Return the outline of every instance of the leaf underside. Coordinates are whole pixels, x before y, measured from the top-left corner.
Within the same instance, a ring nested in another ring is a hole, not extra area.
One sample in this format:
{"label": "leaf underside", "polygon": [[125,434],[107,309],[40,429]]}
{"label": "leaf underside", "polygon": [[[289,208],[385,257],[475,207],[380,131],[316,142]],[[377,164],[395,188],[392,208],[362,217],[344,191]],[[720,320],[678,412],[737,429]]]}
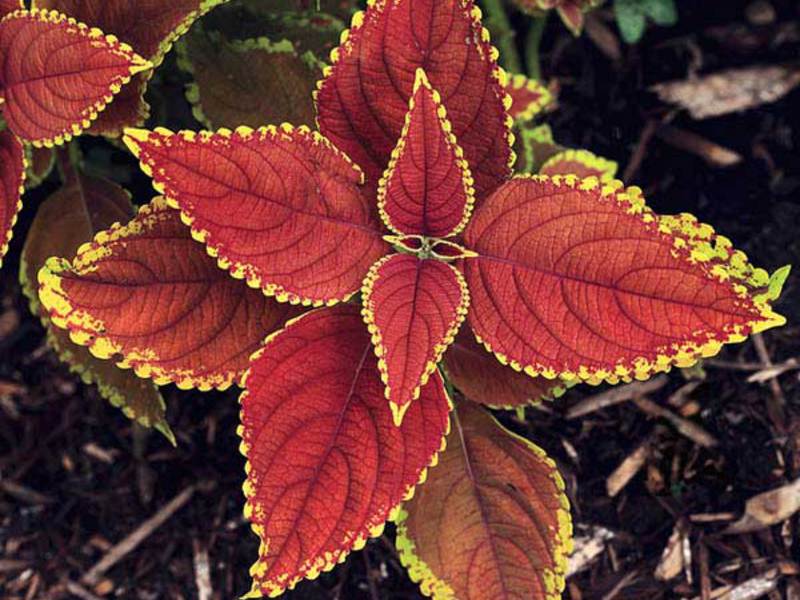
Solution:
{"label": "leaf underside", "polygon": [[453,266],[444,262],[430,259],[424,260],[408,254],[393,254],[377,262],[366,279],[363,294],[363,313],[370,330],[379,360],[379,368],[386,387],[386,396],[398,421],[433,373],[446,348],[452,341],[466,314],[469,300],[463,277]]}
{"label": "leaf underside", "polygon": [[533,177],[510,180],[479,208],[465,232],[466,246],[480,255],[463,263],[471,295],[469,324],[484,344],[516,369],[549,377],[578,378],[594,383],[644,378],[674,366],[691,366],[699,357],[715,355],[724,343],[742,341],[747,334],[784,323],[783,317],[772,312],[766,290],[770,278],[765,271],[751,267],[743,253],[733,250],[730,242],[689,215],[657,216],[645,206],[639,188],[622,189],[622,183],[599,184],[597,179]]}
{"label": "leaf underside", "polygon": [[239,382],[247,368],[249,356],[258,348],[264,336],[299,313],[292,307],[280,304],[228,277],[190,236],[189,231],[180,221],[179,214],[167,206],[163,198],[157,198],[141,209],[134,221],[124,227],[116,227],[98,234],[93,242],[82,247],[72,264],[63,259],[50,259],[39,273],[40,299],[54,324],[69,330],[73,341],[86,346],[100,359],[113,358],[122,368],[133,368],[139,377],[149,377],[159,384],[174,383],[182,388],[222,389]]}
{"label": "leaf underside", "polygon": [[317,93],[319,130],[364,169],[369,184],[375,186],[389,162],[390,156],[400,136],[418,68],[424,68],[432,85],[441,95],[458,142],[472,171],[478,198],[494,189],[509,175],[513,158],[509,143],[511,120],[505,109],[504,77],[495,63],[497,55],[479,21],[477,8],[472,0],[417,0],[410,2],[375,0],[366,11],[355,16],[345,42],[332,53],[332,66]]}
{"label": "leaf underside", "polygon": [[223,268],[282,301],[319,305],[344,300],[357,291],[370,266],[385,253],[387,247],[361,187],[361,173],[323,137],[307,128],[286,126],[230,131],[173,134],[162,129],[154,132],[128,130],[124,140],[141,161],[144,170],[153,176],[155,185],[183,215],[197,239],[204,242]]}
{"label": "leaf underside", "polygon": [[402,563],[408,568],[411,578],[421,584],[422,591],[438,600],[473,597],[478,589],[481,597],[501,600],[558,599],[563,588],[572,531],[568,501],[564,493],[564,484],[552,460],[539,448],[503,428],[484,410],[470,402],[459,402],[453,413],[453,429],[437,466],[411,500],[403,505],[398,521],[397,545]]}
{"label": "leaf underside", "polygon": [[[40,8],[57,10],[91,26],[97,27],[127,43],[141,56],[153,63],[154,67],[159,66],[175,41],[186,32],[194,21],[214,7],[228,0],[34,0],[34,5]],[[149,114],[149,107],[143,96],[153,72],[146,72],[135,76],[89,129],[89,133],[116,137],[120,135],[124,127],[141,125]]]}
{"label": "leaf underside", "polygon": [[38,146],[60,144],[85,130],[135,73],[149,68],[150,64],[121,42],[60,13],[33,9],[29,11],[18,11],[6,17],[0,25],[0,54],[6,58],[0,71],[0,96],[5,100],[2,105],[3,115],[9,126],[22,140]]}
{"label": "leaf underside", "polygon": [[18,214],[22,207],[22,202],[21,198],[24,191],[25,174],[26,170],[24,150],[23,146],[14,134],[7,129],[0,132],[0,266],[7,251],[13,228],[16,222]]}
{"label": "leaf underside", "polygon": [[242,451],[248,459],[245,514],[262,542],[257,563],[250,569],[254,580],[252,595],[275,596],[304,578],[313,578],[342,561],[351,550],[360,549],[369,537],[378,536],[400,502],[409,496],[439,452],[448,428],[449,402],[438,374],[424,389],[418,401],[410,407],[401,426],[395,426],[383,390],[371,341],[355,305],[341,305],[308,313],[268,340],[263,350],[254,357],[242,398]]}
{"label": "leaf underside", "polygon": [[118,222],[126,222],[133,218],[134,211],[127,193],[117,185],[108,181],[77,175],[41,204],[25,240],[22,256],[20,278],[23,290],[30,301],[32,312],[41,318],[46,329],[48,342],[61,359],[88,384],[96,384],[102,396],[123,411],[126,416],[145,426],[152,426],[162,431],[174,444],[174,437],[165,418],[165,403],[155,384],[151,381],[140,378],[130,371],[119,369],[110,361],[101,360],[93,356],[87,348],[74,344],[70,339],[68,331],[53,326],[46,314],[41,311],[38,296],[37,273],[50,256],[73,256],[82,244],[91,241],[94,235]]}

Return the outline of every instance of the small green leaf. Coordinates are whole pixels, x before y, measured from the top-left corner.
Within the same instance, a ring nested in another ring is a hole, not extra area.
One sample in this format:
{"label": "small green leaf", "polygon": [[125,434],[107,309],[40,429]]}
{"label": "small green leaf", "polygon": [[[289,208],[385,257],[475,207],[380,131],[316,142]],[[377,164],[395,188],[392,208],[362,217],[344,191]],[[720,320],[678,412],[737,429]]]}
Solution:
{"label": "small green leaf", "polygon": [[674,0],[641,0],[642,7],[647,16],[660,26],[671,26],[676,24],[678,20],[678,16]]}
{"label": "small green leaf", "polygon": [[646,22],[645,16],[638,0],[616,0],[614,7],[615,16],[621,35],[625,42],[632,44],[638,42],[644,33]]}

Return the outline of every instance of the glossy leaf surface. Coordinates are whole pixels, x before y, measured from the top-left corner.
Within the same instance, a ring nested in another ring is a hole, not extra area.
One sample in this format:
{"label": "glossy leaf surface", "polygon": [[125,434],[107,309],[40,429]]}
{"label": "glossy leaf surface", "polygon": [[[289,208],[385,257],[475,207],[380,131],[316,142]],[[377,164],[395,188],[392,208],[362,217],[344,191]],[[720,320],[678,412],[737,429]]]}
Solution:
{"label": "glossy leaf surface", "polygon": [[557,153],[544,162],[538,173],[552,177],[556,175],[574,175],[581,178],[598,177],[601,181],[606,182],[613,180],[618,168],[617,163],[599,156],[587,150],[580,150],[568,149]]}
{"label": "glossy leaf surface", "polygon": [[133,218],[133,208],[128,195],[121,187],[105,180],[77,175],[41,204],[27,235],[21,261],[20,278],[23,290],[30,301],[32,313],[41,317],[46,330],[48,342],[61,360],[87,384],[96,384],[101,395],[112,404],[120,408],[128,418],[134,419],[143,426],[157,428],[174,444],[174,437],[165,418],[165,402],[153,381],[138,378],[132,371],[119,369],[113,362],[97,359],[85,347],[74,344],[70,339],[68,331],[53,326],[46,315],[41,313],[38,297],[37,273],[50,256],[73,256],[82,244],[91,241],[95,234],[110,227],[117,222],[126,222]]}
{"label": "glossy leaf surface", "polygon": [[514,120],[518,122],[531,121],[545,109],[553,100],[551,92],[541,83],[535,79],[531,79],[521,74],[515,74],[509,76],[506,92],[512,100],[509,113]]}
{"label": "glossy leaf surface", "polygon": [[568,500],[564,493],[564,484],[553,461],[539,448],[500,426],[486,411],[471,403],[460,401],[453,413],[453,429],[437,466],[412,500],[403,505],[398,522],[397,544],[401,560],[424,593],[437,599],[478,597],[502,600],[558,599],[563,588],[572,531]]}
{"label": "glossy leaf surface", "polygon": [[31,11],[17,11],[0,22],[0,55],[5,57],[0,73],[0,93],[3,115],[9,126],[21,139],[37,146],[59,144],[85,130],[133,75],[152,66],[116,38],[55,12],[35,10]]}
{"label": "glossy leaf surface", "polygon": [[495,188],[511,173],[510,120],[505,109],[504,79],[495,63],[497,55],[479,21],[479,11],[472,0],[370,0],[366,13],[357,13],[345,42],[331,55],[334,65],[321,85],[317,98],[319,127],[322,133],[364,169],[368,182],[376,185],[401,134],[417,68],[424,68],[432,85],[441,95],[456,137],[472,170],[478,197]]}
{"label": "glossy leaf surface", "polygon": [[550,399],[562,395],[565,390],[564,384],[541,377],[532,377],[524,373],[517,372],[500,362],[477,341],[468,327],[463,327],[452,344],[444,355],[444,367],[449,380],[469,399],[493,408],[513,409],[533,404],[545,399]]}
{"label": "glossy leaf surface", "polygon": [[409,409],[401,426],[395,426],[384,394],[371,341],[355,305],[342,305],[313,311],[270,338],[253,360],[242,399],[242,449],[248,459],[245,513],[262,542],[258,562],[250,569],[254,580],[252,595],[276,595],[305,578],[312,578],[336,565],[352,550],[362,548],[368,538],[381,534],[384,522],[394,514],[393,508],[411,493],[439,452],[448,428],[449,403],[440,377],[434,377]]}
{"label": "glossy leaf surface", "polygon": [[371,270],[364,284],[363,299],[363,314],[372,334],[382,379],[386,386],[385,394],[390,403],[396,422],[400,423],[411,402],[417,399],[447,347],[452,341],[466,315],[469,299],[463,276],[453,267],[445,262],[429,259],[423,260],[408,254],[395,254],[378,261]]}
{"label": "glossy leaf surface", "polygon": [[114,358],[122,368],[133,368],[139,377],[150,377],[160,384],[173,383],[182,388],[222,389],[239,382],[248,365],[248,359],[265,335],[281,326],[299,312],[288,305],[281,305],[234,280],[217,267],[201,246],[191,239],[188,229],[180,221],[178,213],[168,207],[161,197],[141,209],[135,220],[123,227],[116,227],[98,234],[93,242],[82,247],[73,263],[63,259],[50,259],[39,273],[40,299],[54,324],[70,330],[72,341],[88,347],[95,356],[104,359]]}
{"label": "glossy leaf surface", "polygon": [[162,129],[151,132],[129,129],[124,140],[140,159],[144,170],[154,177],[154,185],[181,212],[198,240],[204,241],[212,255],[218,256],[220,266],[282,301],[307,304],[333,303],[348,297],[358,290],[370,266],[385,253],[386,245],[361,187],[361,173],[322,136],[305,128],[284,127],[250,130],[173,134]]}
{"label": "glossy leaf surface", "polygon": [[[34,0],[34,5],[41,8],[54,9],[118,37],[132,47],[140,55],[152,62],[155,68],[159,66],[175,41],[186,32],[195,20],[225,0]],[[142,125],[149,114],[149,107],[144,98],[147,83],[152,75],[151,71],[136,76],[100,116],[89,132],[117,137],[121,134],[124,127]]]}
{"label": "glossy leaf surface", "polygon": [[0,266],[8,249],[8,245],[11,238],[18,213],[22,207],[22,196],[24,189],[26,167],[25,156],[23,146],[14,134],[7,129],[0,132]]}
{"label": "glossy leaf surface", "polygon": [[599,185],[596,179],[580,181],[573,177],[549,179],[538,177],[513,179],[496,192],[475,214],[465,233],[466,245],[481,256],[465,261],[464,267],[472,298],[469,321],[475,334],[504,361],[531,374],[609,382],[645,377],[674,365],[691,366],[699,357],[715,355],[724,343],[742,341],[745,335],[784,323],[784,318],[771,311],[767,272],[751,267],[743,253],[733,250],[730,242],[689,215],[663,218],[646,207],[639,188],[622,189],[621,184]]}
{"label": "glossy leaf surface", "polygon": [[266,38],[232,41],[201,31],[194,31],[179,45],[180,65],[193,76],[194,82],[187,87],[187,97],[193,106],[195,117],[209,128],[246,126],[257,127],[268,124],[287,122],[297,125],[314,125],[315,116],[312,95],[321,72],[304,57],[298,56],[289,40],[274,43]]}
{"label": "glossy leaf surface", "polygon": [[471,173],[454,136],[439,94],[431,87],[424,70],[418,68],[414,88],[402,134],[392,155],[391,161],[380,183],[378,193],[378,206],[385,223],[398,234],[421,235],[440,238],[452,235],[462,230],[471,213],[474,202]]}

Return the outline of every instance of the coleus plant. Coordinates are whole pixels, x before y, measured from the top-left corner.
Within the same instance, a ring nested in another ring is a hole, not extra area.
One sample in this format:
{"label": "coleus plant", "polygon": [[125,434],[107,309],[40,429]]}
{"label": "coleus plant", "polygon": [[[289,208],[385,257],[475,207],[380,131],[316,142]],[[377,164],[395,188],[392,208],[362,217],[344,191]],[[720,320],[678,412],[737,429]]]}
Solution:
{"label": "coleus plant", "polygon": [[[581,381],[616,383],[691,364],[748,335],[784,323],[772,307],[787,273],[758,270],[726,239],[689,215],[659,216],[646,207],[640,190],[612,180],[615,166],[587,153],[560,148],[542,132],[530,147],[544,174],[513,177],[513,120],[530,118],[545,94],[524,82],[518,87],[502,72],[473,0],[372,0],[337,47],[316,93],[316,130],[287,124],[199,132],[127,129],[123,138],[161,193],[124,224],[106,225],[130,208],[123,202],[103,207],[81,173],[66,174],[68,196],[96,209],[82,228],[95,239],[51,252],[75,259],[49,258],[38,274],[39,297],[47,318],[95,356],[159,383],[203,390],[241,385],[241,449],[246,457],[245,512],[261,542],[250,596],[276,595],[333,567],[394,519],[400,558],[424,592],[439,598],[465,597],[554,598],[562,591],[572,531],[563,481],[544,451],[500,426],[484,407],[517,407]],[[256,45],[245,52],[272,50]]]}

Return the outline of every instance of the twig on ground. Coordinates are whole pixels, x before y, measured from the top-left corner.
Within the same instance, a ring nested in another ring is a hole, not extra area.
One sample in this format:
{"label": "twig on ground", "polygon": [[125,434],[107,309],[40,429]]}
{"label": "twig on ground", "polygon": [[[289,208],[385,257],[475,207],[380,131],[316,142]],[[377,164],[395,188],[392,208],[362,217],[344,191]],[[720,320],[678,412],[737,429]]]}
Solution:
{"label": "twig on ground", "polygon": [[606,484],[607,492],[609,497],[615,497],[633,478],[639,471],[645,463],[651,446],[653,441],[653,436],[649,436],[646,440],[637,447],[632,453],[627,456],[607,479]]}
{"label": "twig on ground", "polygon": [[644,412],[653,416],[663,418],[671,423],[679,433],[690,439],[699,445],[708,448],[715,447],[718,443],[715,437],[694,422],[677,415],[671,411],[646,398],[642,397],[634,400],[634,403]]}
{"label": "twig on ground", "polygon": [[198,593],[198,600],[211,600],[213,597],[213,590],[210,575],[210,568],[208,551],[205,546],[201,545],[199,541],[195,539],[193,542],[193,560],[195,576],[195,581]]}
{"label": "twig on ground", "polygon": [[566,415],[566,419],[574,419],[610,406],[628,401],[658,390],[667,384],[668,378],[664,375],[660,375],[645,382],[636,382],[611,388],[605,391],[583,399],[568,410]]}

